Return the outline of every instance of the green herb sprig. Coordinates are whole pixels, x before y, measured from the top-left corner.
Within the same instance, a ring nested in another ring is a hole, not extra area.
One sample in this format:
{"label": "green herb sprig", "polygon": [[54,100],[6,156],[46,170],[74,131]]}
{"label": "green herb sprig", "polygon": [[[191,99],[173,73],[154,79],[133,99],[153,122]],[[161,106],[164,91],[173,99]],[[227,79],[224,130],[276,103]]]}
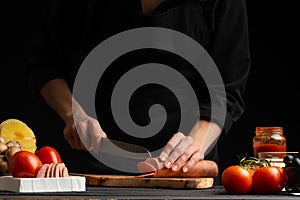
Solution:
{"label": "green herb sprig", "polygon": [[246,169],[255,169],[268,166],[271,166],[271,164],[268,160],[264,159],[261,159],[254,157],[243,156],[243,157],[239,159],[239,165],[242,166],[246,167]]}

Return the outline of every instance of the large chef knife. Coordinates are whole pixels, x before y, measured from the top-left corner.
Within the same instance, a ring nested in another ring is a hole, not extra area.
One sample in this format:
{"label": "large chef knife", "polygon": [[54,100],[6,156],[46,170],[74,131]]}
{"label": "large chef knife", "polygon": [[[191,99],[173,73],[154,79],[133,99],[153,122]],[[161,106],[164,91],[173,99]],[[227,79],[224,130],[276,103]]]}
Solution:
{"label": "large chef knife", "polygon": [[151,154],[148,149],[142,146],[129,143],[121,141],[105,138],[101,138],[100,149],[100,153],[104,153],[112,155],[112,156],[125,158],[139,160],[144,160],[150,157],[152,157]]}

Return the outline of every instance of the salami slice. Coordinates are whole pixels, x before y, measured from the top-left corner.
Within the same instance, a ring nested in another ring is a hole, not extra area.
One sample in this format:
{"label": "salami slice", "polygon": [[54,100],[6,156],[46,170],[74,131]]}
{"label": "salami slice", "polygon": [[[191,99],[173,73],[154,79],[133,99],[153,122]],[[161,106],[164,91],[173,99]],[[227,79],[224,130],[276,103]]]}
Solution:
{"label": "salami slice", "polygon": [[37,178],[45,178],[46,176],[46,172],[49,165],[50,164],[43,164],[41,168],[39,170],[37,174]]}
{"label": "salami slice", "polygon": [[51,164],[49,164],[46,169],[45,178],[49,178],[51,175]]}

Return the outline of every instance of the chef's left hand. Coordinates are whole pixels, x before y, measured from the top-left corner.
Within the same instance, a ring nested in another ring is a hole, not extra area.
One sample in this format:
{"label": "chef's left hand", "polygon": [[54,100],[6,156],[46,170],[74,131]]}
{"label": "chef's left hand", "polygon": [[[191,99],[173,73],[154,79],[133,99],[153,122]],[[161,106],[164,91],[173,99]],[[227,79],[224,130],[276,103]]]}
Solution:
{"label": "chef's left hand", "polygon": [[204,154],[201,149],[200,147],[194,140],[191,136],[186,136],[182,133],[178,132],[169,140],[164,149],[161,153],[158,159],[164,163],[164,167],[168,168],[174,171],[177,171],[181,169],[184,173],[188,171],[199,161],[204,159]]}

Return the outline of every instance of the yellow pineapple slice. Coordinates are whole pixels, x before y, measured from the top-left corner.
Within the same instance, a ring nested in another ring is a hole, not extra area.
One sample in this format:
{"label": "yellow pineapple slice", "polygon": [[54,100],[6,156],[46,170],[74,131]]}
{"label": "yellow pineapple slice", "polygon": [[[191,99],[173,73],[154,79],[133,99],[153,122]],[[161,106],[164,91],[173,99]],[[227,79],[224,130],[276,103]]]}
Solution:
{"label": "yellow pineapple slice", "polygon": [[33,153],[36,151],[36,139],[34,134],[32,130],[23,122],[17,119],[7,119],[0,124],[0,137],[4,138],[5,143],[11,140],[18,140],[21,145],[23,149],[29,151]]}

